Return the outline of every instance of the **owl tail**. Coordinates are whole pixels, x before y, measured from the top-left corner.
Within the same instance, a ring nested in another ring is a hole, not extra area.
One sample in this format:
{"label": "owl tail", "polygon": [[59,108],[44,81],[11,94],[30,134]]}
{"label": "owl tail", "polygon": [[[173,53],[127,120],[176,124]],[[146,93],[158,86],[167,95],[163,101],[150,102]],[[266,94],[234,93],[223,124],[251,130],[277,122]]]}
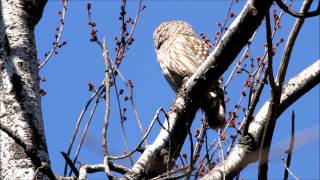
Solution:
{"label": "owl tail", "polygon": [[216,87],[217,88],[212,88],[206,95],[202,101],[200,105],[201,109],[204,111],[205,119],[211,129],[218,129],[223,127],[226,124],[225,119],[226,110],[225,109],[224,97],[224,93],[223,89],[218,88]]}

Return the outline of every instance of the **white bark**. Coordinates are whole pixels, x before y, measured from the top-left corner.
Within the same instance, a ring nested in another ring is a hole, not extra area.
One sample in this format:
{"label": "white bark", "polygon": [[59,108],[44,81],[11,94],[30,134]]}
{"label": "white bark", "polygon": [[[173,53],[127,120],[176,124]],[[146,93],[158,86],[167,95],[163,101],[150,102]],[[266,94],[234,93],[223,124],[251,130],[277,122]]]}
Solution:
{"label": "white bark", "polygon": [[[229,179],[235,176],[237,172],[239,172],[246,166],[250,163],[257,160],[257,155],[259,148],[259,144],[261,140],[263,131],[263,127],[266,122],[267,115],[270,101],[267,101],[262,107],[256,116],[254,120],[250,125],[248,131],[251,136],[252,137],[246,136],[242,139],[240,139],[236,146],[233,148],[223,162],[219,164],[210,171],[206,176],[202,178],[203,180],[210,179],[223,179],[224,175]],[[284,110],[312,88],[319,84],[320,78],[320,59],[315,62],[303,71],[288,81],[284,87],[281,96],[281,101],[279,106],[279,110],[277,116],[278,118],[284,111]]]}
{"label": "white bark", "polygon": [[[41,164],[50,162],[49,160],[44,133],[41,109],[41,102],[38,71],[38,66],[33,28],[41,17],[42,11],[46,1],[44,0],[35,1],[29,0],[1,0],[0,3],[0,115],[4,115],[0,120],[1,126],[6,128],[23,142],[25,143],[27,150],[36,150],[36,158],[33,158],[27,155],[25,149],[14,140],[6,131],[0,130],[0,179],[30,179],[34,178],[34,173]],[[42,162],[34,162],[37,159]],[[40,172],[38,178],[43,174]]]}

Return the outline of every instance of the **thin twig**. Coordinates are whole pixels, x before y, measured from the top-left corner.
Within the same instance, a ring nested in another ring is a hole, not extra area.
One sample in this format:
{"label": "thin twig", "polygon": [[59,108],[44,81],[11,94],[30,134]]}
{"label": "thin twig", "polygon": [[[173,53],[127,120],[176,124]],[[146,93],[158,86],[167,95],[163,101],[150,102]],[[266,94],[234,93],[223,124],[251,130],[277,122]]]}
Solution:
{"label": "thin twig", "polygon": [[[238,60],[238,64],[242,63],[249,51],[250,45],[255,36],[257,32],[256,30],[255,32],[248,42],[248,44],[239,61]],[[227,88],[232,79],[233,78],[237,68],[237,61],[236,63],[227,80],[225,84],[224,88]]]}
{"label": "thin twig", "polygon": [[60,153],[63,157],[65,161],[69,166],[71,170],[75,175],[77,177],[79,176],[79,172],[75,166],[72,161],[67,154],[68,153],[66,153],[62,151],[60,151]]}
{"label": "thin twig", "polygon": [[[100,93],[103,92],[104,88],[104,86],[100,86],[97,91],[93,94],[87,102],[85,106],[81,112],[77,121],[72,137],[67,150],[67,155],[70,156],[71,151],[77,134],[79,130],[80,125],[85,114],[92,101],[97,97],[95,96],[99,96]],[[66,176],[67,172],[67,165],[65,162],[64,172],[64,176]]]}
{"label": "thin twig", "polygon": [[192,134],[190,130],[190,128],[188,128],[188,133],[190,144],[190,167],[189,172],[186,176],[186,180],[189,180],[191,176],[193,167],[194,167],[195,159],[193,158],[194,156],[194,148],[193,143],[194,145],[193,141]]}
{"label": "thin twig", "polygon": [[222,36],[223,31],[226,30],[226,25],[229,18],[230,20],[230,14],[232,7],[232,5],[237,1],[231,0],[230,0],[230,4],[225,18],[224,22],[222,26],[220,24],[220,28],[219,35],[216,40],[215,42],[216,46],[220,41]]}
{"label": "thin twig", "polygon": [[[126,150],[126,152],[129,152],[129,148],[128,146],[126,134],[124,126],[124,117],[122,111],[121,103],[120,102],[118,90],[116,80],[116,76],[113,74],[112,76],[114,84],[114,88],[115,90],[117,103],[120,117],[120,123],[122,132],[122,136]],[[133,160],[131,156],[129,156],[130,161],[133,166]]]}
{"label": "thin twig", "polygon": [[140,142],[133,150],[129,152],[124,155],[120,156],[109,156],[109,159],[112,160],[116,160],[123,159],[130,156],[139,149],[151,131],[152,128],[154,124],[157,120],[159,116],[160,112],[162,112],[162,107],[160,107],[156,112],[146,132]]}
{"label": "thin twig", "polygon": [[188,170],[191,168],[188,166],[183,166],[183,167],[176,169],[170,171],[169,174],[173,175],[182,171],[183,171],[185,172],[181,174],[176,176],[169,176],[168,178],[167,174],[168,176],[168,172],[166,172],[158,176],[151,179],[152,180],[164,180],[173,179],[177,179],[181,178],[185,176],[190,172]]}
{"label": "thin twig", "polygon": [[[223,165],[224,163],[224,157],[223,148],[221,142],[221,138],[223,134],[221,134],[221,130],[219,130],[219,134],[218,143],[220,151],[220,157],[222,160]],[[223,176],[223,180],[225,180],[226,179],[225,175],[225,171],[224,169]]]}
{"label": "thin twig", "polygon": [[288,171],[292,177],[296,180],[301,180],[287,167],[286,162],[282,161],[283,166],[285,167],[286,171]]}
{"label": "thin twig", "polygon": [[[76,151],[76,153],[73,160],[73,164],[75,164],[75,162],[76,162],[81,150],[85,137],[88,131],[90,125],[93,118],[93,116],[99,103],[101,99],[99,98],[97,98],[92,109],[90,113],[89,119],[83,131],[82,135],[80,139],[80,142]],[[71,172],[70,171],[69,176],[71,176]]]}
{"label": "thin twig", "polygon": [[142,0],[139,0],[139,3],[135,18],[134,19],[134,24],[133,24],[130,32],[127,39],[126,44],[128,44],[132,37],[135,30],[135,28],[137,24],[140,13],[142,10]]}
{"label": "thin twig", "polygon": [[[303,24],[305,19],[303,18],[299,18],[301,19],[297,19],[290,33],[286,44],[284,50],[281,60],[281,64],[278,72],[277,79],[277,83],[280,87],[283,84],[287,70],[293,47],[297,37]],[[301,8],[300,12],[307,12],[310,7],[312,3],[312,0],[305,0]]]}
{"label": "thin twig", "polygon": [[54,43],[53,43],[54,45],[50,52],[47,54],[43,62],[38,66],[38,70],[39,70],[45,66],[51,58],[57,51],[56,52],[57,48],[58,48],[62,47],[65,43],[60,44],[60,41],[62,33],[64,29],[65,21],[64,22],[67,9],[67,6],[68,0],[65,0],[61,2],[63,2],[63,6],[61,14],[60,23],[60,27],[58,29],[58,33],[56,34],[56,38]]}
{"label": "thin twig", "polygon": [[318,5],[316,10],[314,11],[308,12],[304,12],[300,13],[295,11],[290,7],[286,6],[282,1],[283,0],[275,0],[275,1],[280,8],[287,13],[295,17],[300,18],[307,18],[316,16],[320,15],[320,1],[318,1]]}
{"label": "thin twig", "polygon": [[272,90],[276,93],[275,91],[278,89],[278,86],[276,85],[273,73],[273,56],[274,54],[273,49],[273,45],[271,36],[272,36],[271,32],[271,28],[270,17],[269,11],[267,11],[266,16],[266,21],[267,41],[267,42],[268,62],[268,71],[269,82]]}
{"label": "thin twig", "polygon": [[272,96],[267,117],[267,121],[263,131],[262,141],[261,142],[259,154],[259,161],[258,176],[259,180],[267,179],[268,163],[268,159],[270,148],[272,137],[273,134],[276,121],[277,108],[280,102],[281,95],[281,91],[282,87],[277,86],[274,80],[273,73],[272,63],[273,59],[273,52],[272,48],[273,46],[271,36],[271,25],[270,20],[269,9],[266,13],[266,29],[267,33],[266,34],[268,53],[268,75],[271,88],[271,92]]}
{"label": "thin twig", "polygon": [[[249,128],[250,123],[253,119],[253,114],[257,104],[258,104],[260,97],[262,93],[262,91],[265,85],[265,83],[261,83],[251,102],[248,110],[245,116],[245,118],[242,122],[240,126],[238,128],[238,132],[241,132],[242,126],[243,128],[243,135],[247,135],[248,131],[248,126]],[[263,80],[263,82],[267,79],[268,75],[268,74],[266,71]]]}
{"label": "thin twig", "polygon": [[295,138],[295,115],[294,111],[292,111],[291,124],[291,135],[290,144],[289,146],[287,159],[286,163],[284,176],[284,180],[287,180],[288,178],[288,170],[290,166],[291,160],[293,149]]}
{"label": "thin twig", "polygon": [[202,122],[202,123],[199,134],[197,138],[198,140],[195,147],[195,151],[194,151],[195,153],[193,155],[193,160],[196,160],[198,157],[200,153],[202,145],[203,145],[203,142],[202,142],[204,138],[206,135],[206,127],[205,123],[207,122],[203,121]]}
{"label": "thin twig", "polygon": [[[129,97],[131,105],[133,109],[134,114],[138,124],[140,130],[142,135],[144,134],[144,130],[142,126],[141,120],[140,120],[136,106],[133,99],[133,85],[128,83],[127,82],[127,86],[129,91]],[[146,138],[144,144],[147,145],[148,145]]]}

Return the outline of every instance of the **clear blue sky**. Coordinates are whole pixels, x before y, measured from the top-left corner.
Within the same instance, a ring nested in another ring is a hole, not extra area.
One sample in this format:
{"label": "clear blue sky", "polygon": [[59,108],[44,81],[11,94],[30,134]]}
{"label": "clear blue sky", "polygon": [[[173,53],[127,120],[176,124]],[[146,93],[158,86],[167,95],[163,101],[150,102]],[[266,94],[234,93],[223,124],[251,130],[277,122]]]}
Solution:
{"label": "clear blue sky", "polygon": [[[40,85],[48,94],[42,98],[43,115],[48,146],[54,172],[62,175],[64,161],[59,151],[66,151],[77,119],[81,111],[91,94],[87,89],[87,83],[91,82],[97,85],[101,82],[104,76],[104,66],[100,50],[90,39],[86,6],[87,1],[69,1],[67,16],[65,20],[65,30],[61,38],[68,42],[57,55],[53,57],[40,74],[48,80]],[[206,1],[149,1],[143,2],[148,8],[141,14],[136,30],[134,43],[128,52],[121,66],[121,71],[125,78],[134,82],[134,99],[145,129],[151,120],[157,108],[161,106],[167,110],[173,101],[174,94],[163,77],[158,66],[153,45],[152,34],[157,25],[167,20],[176,19],[184,20],[192,24],[196,33],[205,32],[209,37],[213,37],[218,29],[216,23],[224,20],[229,4],[228,0]],[[273,141],[273,148],[270,159],[269,176],[273,179],[281,179],[283,175],[283,167],[280,159],[287,156],[284,152],[287,148],[290,135],[290,116],[293,109],[296,113],[296,135],[302,139],[299,146],[293,154],[291,170],[302,179],[317,179],[319,175],[320,164],[319,155],[319,85],[292,106],[279,118]],[[292,56],[287,77],[291,77],[319,58],[319,17],[307,19],[297,40]],[[92,5],[93,18],[97,25],[98,37],[106,37],[111,53],[111,57],[114,57],[115,38],[119,33],[120,22],[118,19],[120,7],[120,1],[91,1]],[[57,12],[62,6],[60,1],[49,0],[45,9],[42,19],[36,28],[36,36],[38,51],[38,58],[43,61],[44,53],[51,48],[54,37],[54,33],[59,20]],[[102,162],[101,138],[101,128],[103,121],[103,112],[104,104],[101,103],[95,115],[82,152],[78,161],[93,164]],[[116,101],[112,97],[111,126],[108,137],[111,147],[110,152],[116,155],[124,152]],[[131,148],[133,148],[141,137],[128,102],[124,102],[122,96],[121,100],[124,107],[128,108],[128,119],[125,125]],[[240,95],[243,82],[243,78],[233,80],[228,90],[229,95],[233,97],[227,109],[231,110],[238,100]],[[274,39],[286,38],[295,19],[285,14],[282,21],[282,28]],[[264,33],[264,24],[253,44],[253,57],[259,56],[263,53]],[[241,177],[248,179],[257,179],[257,167],[254,163],[242,172]],[[133,17],[137,7],[137,1],[128,1],[127,15]],[[244,4],[243,0],[232,9],[238,15]],[[279,61],[283,45],[281,45],[275,57],[275,68]],[[159,131],[158,125],[148,140],[150,144]],[[268,97],[269,86],[264,91],[263,98]],[[196,118],[193,129],[199,125],[199,118]],[[101,178],[102,174],[90,176],[92,179]],[[298,8],[302,1],[295,1],[294,7]],[[119,86],[125,89],[124,83],[119,81]],[[230,70],[224,74],[225,79],[229,74]],[[127,161],[123,163],[129,165]]]}

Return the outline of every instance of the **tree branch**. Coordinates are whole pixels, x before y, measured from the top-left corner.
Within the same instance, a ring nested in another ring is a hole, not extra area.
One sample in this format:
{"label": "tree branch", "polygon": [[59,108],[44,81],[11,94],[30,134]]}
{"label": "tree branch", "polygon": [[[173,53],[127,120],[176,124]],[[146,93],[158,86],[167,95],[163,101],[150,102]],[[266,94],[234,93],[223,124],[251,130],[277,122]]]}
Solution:
{"label": "tree branch", "polygon": [[277,85],[274,79],[273,72],[273,46],[271,36],[271,28],[270,17],[269,12],[267,12],[266,17],[266,32],[267,36],[268,61],[268,73],[269,81],[271,88],[271,102],[268,110],[267,121],[266,125],[265,125],[260,148],[259,155],[259,161],[258,176],[259,180],[267,179],[268,161],[269,152],[273,134],[276,122],[276,117],[278,106],[280,102],[281,94],[281,87]]}
{"label": "tree branch", "polygon": [[277,4],[282,10],[291,15],[298,18],[307,18],[316,16],[320,15],[320,1],[318,1],[318,6],[316,10],[314,11],[309,12],[305,11],[307,12],[302,12],[300,13],[295,11],[290,7],[286,6],[282,1],[283,0],[275,0]]}
{"label": "tree branch", "polygon": [[[262,137],[263,129],[267,119],[267,114],[270,102],[270,100],[265,103],[257,114],[254,120],[250,125],[248,131],[248,135],[241,138],[225,159],[224,163],[220,163],[209,172],[203,179],[222,179],[224,172],[227,179],[228,179],[233,177],[250,163],[256,161],[258,157],[258,151],[259,143]],[[292,104],[311,89],[317,85],[320,81],[320,60],[318,60],[300,73],[288,81],[283,88],[281,96],[281,100],[278,108],[278,114],[275,116],[278,117]]]}
{"label": "tree branch", "polygon": [[[38,63],[35,44],[34,31],[35,26],[41,18],[44,7],[47,1],[46,0],[30,1],[17,0],[13,2],[9,1],[0,1],[0,43],[1,45],[0,52],[0,114],[5,112],[6,116],[1,119],[1,126],[6,127],[9,131],[0,130],[0,147],[1,151],[0,158],[0,165],[1,169],[0,174],[0,178],[5,179],[15,179],[50,178],[50,174],[44,172],[50,169],[49,159],[46,141],[44,133],[44,128],[41,107],[39,76],[37,69]],[[25,148],[32,149],[33,154],[31,157],[29,150],[25,151]],[[6,133],[11,132],[15,137]]]}
{"label": "tree branch", "polygon": [[[258,1],[260,0],[249,0],[245,6],[242,12],[232,24],[216,48],[202,65],[198,69],[183,85],[177,93],[175,100],[168,113],[168,117],[164,124],[166,130],[162,129],[153,144],[150,145],[144,152],[133,167],[131,173],[125,175],[124,179],[140,179],[144,177],[152,177],[158,175],[167,170],[168,166],[170,169],[179,154],[187,135],[187,130],[191,125],[199,105],[199,94],[209,89],[211,83],[217,80],[230,65],[241,50],[246,44],[261,23],[266,12],[272,4],[273,0]],[[168,160],[160,153],[164,150],[168,151],[170,156]]]}
{"label": "tree branch", "polygon": [[294,111],[292,111],[291,124],[291,136],[289,148],[288,150],[288,154],[285,166],[286,167],[285,169],[284,178],[282,179],[287,180],[288,178],[288,172],[289,172],[288,170],[290,166],[291,160],[293,149],[295,137],[295,115]]}
{"label": "tree branch", "polygon": [[[303,24],[304,19],[297,19],[291,33],[290,34],[288,39],[288,43],[286,44],[284,56],[283,56],[278,74],[278,85],[274,81],[272,67],[272,55],[273,57],[272,46],[270,20],[267,13],[266,19],[267,29],[268,60],[269,80],[271,87],[271,94],[272,96],[270,106],[268,110],[268,114],[262,138],[261,143],[259,154],[259,166],[258,175],[259,179],[267,179],[268,162],[268,158],[275,127],[277,120],[276,116],[278,110],[278,106],[280,102],[282,91],[283,82],[285,78],[293,46]],[[301,8],[301,12],[307,12],[310,7],[312,3],[312,0],[305,0]]]}

